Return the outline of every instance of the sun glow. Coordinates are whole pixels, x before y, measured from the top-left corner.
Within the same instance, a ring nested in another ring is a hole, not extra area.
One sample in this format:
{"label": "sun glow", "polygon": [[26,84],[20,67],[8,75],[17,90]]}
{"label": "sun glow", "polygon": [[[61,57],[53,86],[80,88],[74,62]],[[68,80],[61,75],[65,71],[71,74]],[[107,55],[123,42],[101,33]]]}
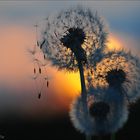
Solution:
{"label": "sun glow", "polygon": [[109,37],[107,44],[107,47],[111,50],[115,50],[113,49],[117,50],[121,49],[123,47],[122,44],[114,34],[111,34]]}
{"label": "sun glow", "polygon": [[[59,96],[62,95],[64,99],[65,98],[69,100],[71,100],[75,98],[79,95],[80,95],[81,89],[80,81],[80,77],[79,72],[74,73],[62,72],[57,72],[54,83],[56,82],[57,84],[57,85],[55,84],[56,88],[56,92],[59,93]],[[122,44],[114,35],[110,35],[109,38],[107,45],[107,47],[111,50],[115,49],[117,50],[121,48],[122,48]],[[60,82],[57,82],[55,81],[59,81]]]}
{"label": "sun glow", "polygon": [[[65,97],[71,99],[72,99],[78,96],[80,93],[81,88],[80,83],[80,79],[78,71],[77,73],[71,73],[61,72],[57,72],[55,78],[54,77],[54,82],[58,83],[56,85],[55,83],[56,88],[55,90],[60,94],[58,95],[62,95],[61,98],[63,95],[64,99]],[[58,81],[60,82],[55,82]]]}
{"label": "sun glow", "polygon": [[[33,70],[33,64],[27,51],[27,48],[34,45],[34,34],[33,30],[25,30],[24,28],[20,27],[15,27],[11,26],[13,27],[7,27],[4,31],[3,29],[0,35],[1,36],[0,45],[1,43],[0,52],[0,56],[2,61],[0,63],[1,68],[0,75],[1,79],[5,81],[13,86],[18,85],[18,87],[22,89],[26,87],[25,86],[31,90],[31,91],[34,90],[32,86],[34,83],[33,81],[26,79],[27,83],[23,80],[31,74],[32,74]],[[59,71],[53,67],[48,66],[46,68],[49,76],[52,77],[49,82],[49,88],[44,92],[48,94],[42,94],[41,102],[37,102],[35,107],[33,107],[32,111],[33,113],[33,109],[36,112],[40,110],[44,113],[43,109],[45,110],[47,109],[53,111],[51,112],[56,112],[56,110],[61,111],[68,109],[70,104],[73,99],[80,95],[81,91],[80,77],[79,72],[73,73]],[[118,49],[122,46],[120,41],[114,35],[110,35],[109,38],[107,45],[110,49]],[[32,91],[30,95],[24,93],[27,97],[34,96],[35,100],[37,97],[37,90],[32,96]],[[31,106],[32,102],[29,98],[28,104],[26,105]],[[40,81],[38,79],[38,85],[36,86],[40,87],[41,85]],[[47,104],[45,99],[42,99],[46,97],[47,99]],[[25,106],[26,110],[28,107]],[[34,103],[37,100],[33,101]],[[26,44],[28,44],[27,46],[26,48]],[[57,108],[55,107],[58,106]]]}

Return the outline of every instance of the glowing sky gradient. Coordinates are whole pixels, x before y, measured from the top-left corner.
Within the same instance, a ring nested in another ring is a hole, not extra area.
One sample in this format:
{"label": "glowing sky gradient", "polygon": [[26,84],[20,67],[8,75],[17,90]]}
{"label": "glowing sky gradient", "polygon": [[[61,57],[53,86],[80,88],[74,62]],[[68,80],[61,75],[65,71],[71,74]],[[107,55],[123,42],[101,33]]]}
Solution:
{"label": "glowing sky gradient", "polygon": [[0,100],[1,104],[0,109],[0,116],[6,116],[9,112],[14,114],[24,114],[25,117],[28,116],[34,117],[39,116],[47,116],[56,114],[61,113],[68,110],[70,103],[75,97],[79,95],[80,91],[80,81],[78,73],[69,73],[57,71],[56,69],[49,66],[47,68],[47,73],[52,77],[50,80],[50,88],[44,88],[43,98],[39,101],[37,98],[36,88],[34,88],[34,81],[30,79],[30,75],[32,75],[33,71],[33,65],[30,58],[31,58],[26,49],[34,45],[35,41],[35,30],[33,26],[36,22],[40,23],[49,14],[53,12],[57,12],[65,6],[65,8],[78,3],[91,7],[99,12],[106,20],[108,24],[110,31],[109,35],[108,44],[109,48],[116,48],[125,47],[131,49],[139,55],[140,49],[140,27],[136,26],[140,24],[140,2],[127,2],[127,4],[124,2],[110,2],[112,3],[104,2],[93,2],[89,1],[83,2],[78,1],[74,2],[63,2],[65,1],[53,2],[50,1],[46,2],[35,2],[34,4],[30,2],[0,2],[0,64]]}

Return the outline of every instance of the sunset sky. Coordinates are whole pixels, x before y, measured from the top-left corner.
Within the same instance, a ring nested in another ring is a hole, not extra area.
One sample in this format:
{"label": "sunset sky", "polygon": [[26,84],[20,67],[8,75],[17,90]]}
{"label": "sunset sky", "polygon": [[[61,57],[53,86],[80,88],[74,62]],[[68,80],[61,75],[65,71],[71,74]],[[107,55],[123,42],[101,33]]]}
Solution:
{"label": "sunset sky", "polygon": [[[84,5],[98,11],[101,16],[103,16],[108,25],[109,31],[108,47],[113,48],[117,48],[124,47],[130,49],[135,53],[139,55],[140,53],[140,2],[137,1],[133,2],[129,1],[125,2],[121,1],[116,2],[90,1],[56,1],[38,2],[28,1],[22,2],[12,1],[14,2],[6,1],[8,2],[1,1],[0,4],[0,116],[3,117],[8,116],[8,114],[29,117],[40,117],[55,116],[56,114],[60,114],[68,110],[69,106],[71,102],[80,92],[80,82],[78,73],[71,73],[61,72],[56,69],[49,66],[46,67],[47,73],[50,77],[50,84],[49,88],[44,88],[43,91],[42,98],[39,100],[37,97],[38,94],[33,80],[30,78],[33,73],[33,64],[31,60],[31,57],[28,52],[27,49],[34,46],[35,42],[35,29],[33,25],[37,23],[40,25],[49,14],[57,12],[64,8],[65,9],[72,6],[77,4]],[[42,81],[39,78],[37,86]]]}

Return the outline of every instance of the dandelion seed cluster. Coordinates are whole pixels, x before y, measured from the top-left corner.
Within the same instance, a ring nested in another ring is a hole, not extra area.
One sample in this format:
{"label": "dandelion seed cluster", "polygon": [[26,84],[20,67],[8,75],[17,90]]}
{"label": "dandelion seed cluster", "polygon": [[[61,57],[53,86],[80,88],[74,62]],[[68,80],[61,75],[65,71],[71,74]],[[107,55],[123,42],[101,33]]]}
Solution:
{"label": "dandelion seed cluster", "polygon": [[91,79],[93,80],[92,82],[95,87],[97,86],[104,87],[112,87],[116,89],[117,90],[122,90],[122,91],[127,97],[129,101],[129,102],[133,102],[139,98],[140,96],[140,74],[139,76],[140,68],[140,62],[139,58],[124,50],[119,50],[121,51],[116,51],[108,53],[104,59],[96,65],[96,67],[94,73],[94,78]]}
{"label": "dandelion seed cluster", "polygon": [[[60,69],[65,69],[71,71],[76,71],[78,70],[78,66],[77,57],[78,57],[85,62],[92,56],[93,57],[96,51],[97,52],[102,51],[105,46],[107,35],[107,30],[102,18],[98,16],[97,12],[93,12],[89,9],[81,7],[74,7],[76,8],[71,8],[65,11],[63,11],[54,16],[49,16],[46,20],[46,27],[43,32],[42,35],[41,48],[46,55],[48,59],[50,59],[53,65],[57,66]],[[87,65],[89,63],[87,62],[83,64]],[[96,58],[100,59],[98,55]]]}
{"label": "dandelion seed cluster", "polygon": [[92,87],[91,87],[88,92],[88,96],[87,101],[89,110],[89,114],[86,113],[84,107],[83,109],[81,97],[79,97],[72,103],[71,108],[70,114],[71,120],[72,121],[75,128],[81,132],[86,134],[89,135],[102,135],[116,132],[119,129],[126,123],[128,116],[128,110],[126,105],[125,98],[120,95],[114,88],[100,88],[96,89]]}

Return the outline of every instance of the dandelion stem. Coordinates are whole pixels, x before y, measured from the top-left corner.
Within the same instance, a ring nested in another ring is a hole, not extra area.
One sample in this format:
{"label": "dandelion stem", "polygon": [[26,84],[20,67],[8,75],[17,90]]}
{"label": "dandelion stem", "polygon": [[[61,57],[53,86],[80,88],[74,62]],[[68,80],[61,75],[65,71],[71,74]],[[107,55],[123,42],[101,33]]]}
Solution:
{"label": "dandelion stem", "polygon": [[[88,112],[87,101],[87,94],[85,82],[84,72],[83,65],[81,61],[78,61],[78,65],[80,74],[81,88],[82,102],[83,107],[85,110],[86,114],[90,113]],[[86,135],[86,140],[91,140],[92,139],[91,135]]]}
{"label": "dandelion stem", "polygon": [[115,133],[112,133],[111,136],[111,140],[115,140],[116,138],[115,137]]}
{"label": "dandelion stem", "polygon": [[78,61],[78,65],[80,74],[81,88],[81,92],[82,96],[83,106],[86,110],[88,114],[87,103],[87,94],[85,82],[84,72],[83,65],[81,61]]}

